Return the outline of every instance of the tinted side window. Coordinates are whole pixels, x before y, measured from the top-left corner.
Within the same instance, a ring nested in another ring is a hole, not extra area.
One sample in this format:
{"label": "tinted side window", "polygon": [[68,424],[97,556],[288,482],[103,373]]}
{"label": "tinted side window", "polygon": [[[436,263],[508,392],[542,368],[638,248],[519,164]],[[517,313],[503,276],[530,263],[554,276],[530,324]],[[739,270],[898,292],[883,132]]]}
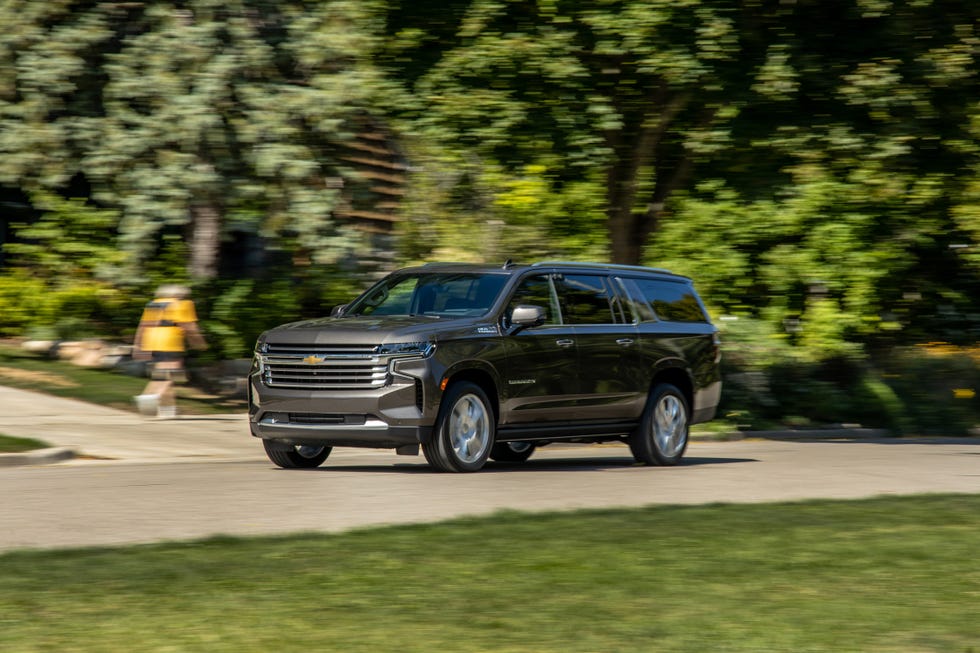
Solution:
{"label": "tinted side window", "polygon": [[556,280],[556,286],[562,307],[562,311],[566,323],[573,324],[609,324],[616,323],[610,302],[610,293],[605,277],[588,275],[564,275]]}
{"label": "tinted side window", "polygon": [[559,324],[558,313],[550,280],[547,276],[535,276],[526,279],[518,286],[508,306],[506,313],[508,319],[515,307],[519,305],[532,305],[542,307],[545,311],[545,323],[550,325]]}
{"label": "tinted side window", "polygon": [[644,300],[661,320],[679,322],[707,322],[707,318],[702,309],[690,286],[684,283],[658,280],[633,279],[642,294]]}

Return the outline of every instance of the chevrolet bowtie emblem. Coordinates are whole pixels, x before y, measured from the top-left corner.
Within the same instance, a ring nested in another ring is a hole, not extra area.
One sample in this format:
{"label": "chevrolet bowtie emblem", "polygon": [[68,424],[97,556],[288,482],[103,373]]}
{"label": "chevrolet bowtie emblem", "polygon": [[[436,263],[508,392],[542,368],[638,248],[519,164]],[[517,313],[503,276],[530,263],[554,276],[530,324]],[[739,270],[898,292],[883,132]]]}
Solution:
{"label": "chevrolet bowtie emblem", "polygon": [[315,365],[323,362],[325,359],[316,355],[309,355],[303,359],[303,363],[304,362],[308,364]]}

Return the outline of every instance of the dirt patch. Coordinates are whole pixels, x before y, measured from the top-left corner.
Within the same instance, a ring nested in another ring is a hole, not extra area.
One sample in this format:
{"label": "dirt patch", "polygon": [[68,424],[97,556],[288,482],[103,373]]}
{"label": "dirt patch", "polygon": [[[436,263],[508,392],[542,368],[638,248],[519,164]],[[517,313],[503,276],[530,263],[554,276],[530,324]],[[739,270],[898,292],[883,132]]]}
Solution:
{"label": "dirt patch", "polygon": [[10,379],[16,381],[43,384],[56,387],[65,388],[78,387],[79,383],[51,373],[0,366],[0,378]]}

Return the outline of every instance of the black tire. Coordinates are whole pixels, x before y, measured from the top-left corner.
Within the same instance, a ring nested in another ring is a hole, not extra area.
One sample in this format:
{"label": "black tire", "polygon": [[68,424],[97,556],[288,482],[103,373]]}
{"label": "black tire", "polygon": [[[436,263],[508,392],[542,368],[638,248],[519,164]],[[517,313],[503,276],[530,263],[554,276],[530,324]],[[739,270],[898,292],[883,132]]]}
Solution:
{"label": "black tire", "polygon": [[437,422],[431,441],[423,445],[423,452],[430,465],[439,471],[452,472],[475,472],[482,468],[488,460],[494,443],[496,420],[490,401],[480,386],[470,382],[457,382],[450,385],[443,397]]}
{"label": "black tire", "polygon": [[520,441],[516,442],[509,442],[495,443],[490,453],[490,458],[495,461],[502,462],[524,462],[529,459],[535,449],[535,445],[529,442]]}
{"label": "black tire", "polygon": [[629,444],[632,454],[637,461],[644,464],[669,466],[676,465],[685,453],[689,437],[690,411],[687,400],[683,393],[673,385],[664,383],[656,385],[652,390],[639,427],[630,435]]}
{"label": "black tire", "polygon": [[284,469],[309,469],[318,467],[325,461],[332,451],[332,447],[324,446],[289,445],[264,439],[263,444],[267,455],[271,462]]}

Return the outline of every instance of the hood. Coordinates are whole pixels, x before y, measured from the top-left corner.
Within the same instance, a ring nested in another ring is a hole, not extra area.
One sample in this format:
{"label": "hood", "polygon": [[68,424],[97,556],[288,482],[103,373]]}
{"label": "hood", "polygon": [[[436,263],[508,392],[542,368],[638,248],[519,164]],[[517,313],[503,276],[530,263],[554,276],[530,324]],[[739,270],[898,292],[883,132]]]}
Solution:
{"label": "hood", "polygon": [[473,327],[474,319],[450,319],[421,316],[350,316],[320,318],[285,324],[268,331],[260,337],[260,341],[282,344],[311,345],[375,345],[392,343],[425,341],[436,342],[440,333],[455,332]]}

